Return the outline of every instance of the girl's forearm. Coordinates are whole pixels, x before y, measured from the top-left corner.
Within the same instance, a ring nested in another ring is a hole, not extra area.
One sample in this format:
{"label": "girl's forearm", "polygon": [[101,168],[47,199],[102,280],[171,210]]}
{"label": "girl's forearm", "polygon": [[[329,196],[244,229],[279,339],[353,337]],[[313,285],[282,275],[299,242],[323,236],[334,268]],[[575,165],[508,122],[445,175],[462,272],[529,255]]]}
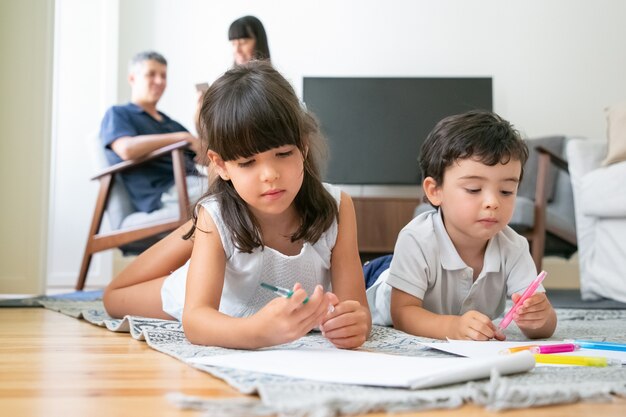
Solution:
{"label": "girl's forearm", "polygon": [[244,349],[254,349],[264,346],[260,333],[253,324],[251,317],[241,318],[237,318],[226,315],[208,307],[185,310],[183,317],[183,324],[185,335],[190,342],[197,345],[216,346],[227,348]]}

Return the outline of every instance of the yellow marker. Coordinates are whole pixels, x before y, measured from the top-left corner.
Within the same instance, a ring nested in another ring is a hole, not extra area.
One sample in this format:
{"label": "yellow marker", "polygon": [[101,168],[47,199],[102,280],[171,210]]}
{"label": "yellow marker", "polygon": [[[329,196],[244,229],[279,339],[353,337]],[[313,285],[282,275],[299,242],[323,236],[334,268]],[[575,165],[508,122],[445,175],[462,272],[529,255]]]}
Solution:
{"label": "yellow marker", "polygon": [[611,365],[617,364],[617,363],[604,357],[573,356],[566,355],[546,354],[533,354],[537,363],[551,364],[570,365],[584,366],[605,367]]}

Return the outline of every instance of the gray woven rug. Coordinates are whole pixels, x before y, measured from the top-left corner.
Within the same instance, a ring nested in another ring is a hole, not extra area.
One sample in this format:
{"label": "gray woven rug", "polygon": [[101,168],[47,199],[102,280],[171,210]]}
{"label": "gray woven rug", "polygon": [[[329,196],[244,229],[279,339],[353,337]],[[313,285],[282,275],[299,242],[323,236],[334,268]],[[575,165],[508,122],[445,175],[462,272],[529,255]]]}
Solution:
{"label": "gray woven rug", "polygon": [[[541,367],[527,373],[509,376],[492,375],[490,379],[421,390],[369,387],[323,383],[200,365],[191,365],[224,380],[242,393],[259,395],[244,398],[226,399],[199,398],[176,394],[170,395],[170,400],[179,407],[205,410],[207,416],[227,416],[238,415],[255,416],[278,415],[324,417],[387,411],[391,412],[416,411],[439,408],[454,408],[469,402],[483,406],[490,410],[499,410],[586,401],[611,401],[613,395],[626,396],[626,367],[593,368],[589,367]],[[194,345],[188,342],[179,322],[126,316],[123,320],[108,318],[100,301],[84,301],[62,300],[51,297],[37,301],[45,307],[117,332],[128,332],[133,338],[144,341],[152,348],[187,363],[190,358],[231,353],[236,350]],[[559,323],[552,340],[572,338],[621,341],[626,340],[626,310],[584,310],[558,309]],[[389,328],[375,326],[369,339],[363,347],[367,350],[421,357],[450,357],[446,353],[423,348],[416,342],[433,340],[417,337]],[[331,346],[320,334],[313,333],[294,342],[277,347],[284,349]],[[526,340],[513,323],[507,331],[508,340]]]}

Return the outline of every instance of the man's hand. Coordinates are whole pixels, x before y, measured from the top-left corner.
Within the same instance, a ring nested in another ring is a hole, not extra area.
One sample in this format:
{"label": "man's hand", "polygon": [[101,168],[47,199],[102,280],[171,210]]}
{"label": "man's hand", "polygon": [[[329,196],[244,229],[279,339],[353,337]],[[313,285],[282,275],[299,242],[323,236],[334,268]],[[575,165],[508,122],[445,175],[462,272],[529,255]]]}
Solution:
{"label": "man's hand", "polygon": [[202,144],[200,139],[188,133],[184,139],[186,141],[190,144],[189,149],[195,153],[196,155],[194,159],[196,163],[202,163],[206,159],[202,151]]}

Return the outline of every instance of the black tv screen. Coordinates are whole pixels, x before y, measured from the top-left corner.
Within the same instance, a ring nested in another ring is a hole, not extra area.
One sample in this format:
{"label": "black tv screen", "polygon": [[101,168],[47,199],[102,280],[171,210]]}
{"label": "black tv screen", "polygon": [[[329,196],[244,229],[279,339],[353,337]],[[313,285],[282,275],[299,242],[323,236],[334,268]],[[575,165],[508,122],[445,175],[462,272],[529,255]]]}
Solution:
{"label": "black tv screen", "polygon": [[303,99],[308,109],[316,114],[329,144],[330,157],[324,179],[330,183],[345,184],[416,185],[421,182],[418,158],[421,144],[437,122],[447,116],[475,109],[492,110],[492,78],[347,78],[303,77]]}

